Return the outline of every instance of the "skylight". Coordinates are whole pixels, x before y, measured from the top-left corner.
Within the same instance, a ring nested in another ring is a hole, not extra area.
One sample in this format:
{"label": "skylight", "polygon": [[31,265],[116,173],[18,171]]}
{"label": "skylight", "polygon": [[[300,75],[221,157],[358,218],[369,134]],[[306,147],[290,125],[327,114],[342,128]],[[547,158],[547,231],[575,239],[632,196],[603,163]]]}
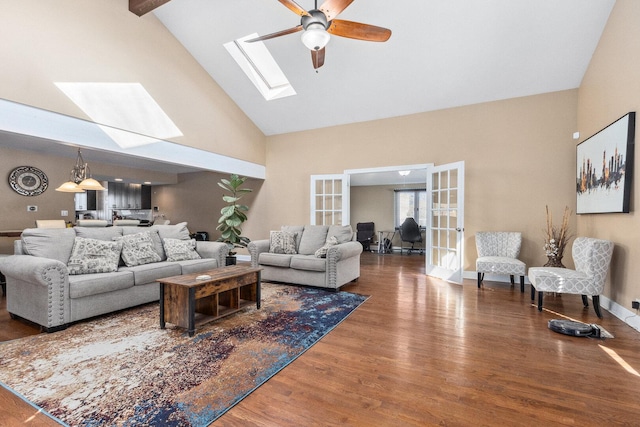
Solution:
{"label": "skylight", "polygon": [[[153,143],[161,139],[166,139],[184,135],[140,83],[110,83],[88,82],[56,82],[56,86],[63,92],[96,123],[106,125],[99,127],[122,148],[129,148]],[[123,132],[118,129],[126,130],[130,132]]]}
{"label": "skylight", "polygon": [[238,64],[247,76],[260,92],[266,100],[271,100],[296,95],[295,91],[282,71],[262,41],[251,43],[246,43],[243,41],[258,37],[258,33],[254,33],[236,40],[224,44],[224,46],[232,57]]}

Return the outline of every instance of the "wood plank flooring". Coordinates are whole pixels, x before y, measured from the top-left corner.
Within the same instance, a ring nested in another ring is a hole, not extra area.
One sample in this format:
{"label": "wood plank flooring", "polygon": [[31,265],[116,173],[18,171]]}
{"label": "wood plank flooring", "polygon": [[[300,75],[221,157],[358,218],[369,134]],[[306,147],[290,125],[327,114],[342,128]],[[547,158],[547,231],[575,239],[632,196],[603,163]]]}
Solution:
{"label": "wood plank flooring", "polygon": [[[604,310],[602,320],[597,319],[592,307],[584,309],[579,295],[550,296],[545,298],[545,310],[541,313],[531,304],[528,284],[524,293],[506,283],[487,282],[479,291],[473,279],[460,286],[424,276],[424,258],[419,256],[381,255],[366,253],[362,256],[361,280],[342,289],[371,296],[360,308],[317,344],[220,418],[214,426],[421,426],[436,425],[459,426],[593,426],[638,425],[640,414],[640,334]],[[608,340],[570,337],[549,331],[547,321],[563,315],[586,323],[598,323],[616,337]],[[0,420],[23,420],[33,415],[34,408],[19,408],[20,401],[5,391],[0,391]],[[9,319],[3,300],[0,309],[0,339],[5,340],[38,332],[34,329]]]}

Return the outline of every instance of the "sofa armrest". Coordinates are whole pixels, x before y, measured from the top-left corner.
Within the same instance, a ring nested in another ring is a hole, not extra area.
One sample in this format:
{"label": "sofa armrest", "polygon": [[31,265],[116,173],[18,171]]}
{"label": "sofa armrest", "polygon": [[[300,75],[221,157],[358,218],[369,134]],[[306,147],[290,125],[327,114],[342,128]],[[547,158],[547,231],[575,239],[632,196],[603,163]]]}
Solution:
{"label": "sofa armrest", "polygon": [[343,243],[328,248],[327,254],[327,258],[335,260],[336,262],[342,259],[345,259],[360,255],[363,251],[363,247],[362,244],[356,241],[351,241]]}
{"label": "sofa armrest", "polygon": [[57,260],[27,255],[15,255],[0,259],[0,269],[7,278],[7,311],[36,323],[49,330],[66,325],[69,321],[70,316],[69,305],[69,289],[68,270],[65,264]]}
{"label": "sofa armrest", "polygon": [[11,256],[0,258],[0,270],[6,276],[28,282],[40,284],[46,287],[55,284],[46,273],[52,270],[58,271],[61,276],[68,277],[68,273],[67,266],[60,261],[52,259],[27,255],[11,255]]}
{"label": "sofa armrest", "polygon": [[208,241],[196,241],[196,250],[202,258],[211,258],[216,260],[218,264],[218,267],[222,267],[226,265],[226,257],[229,253],[229,249],[227,244],[222,242]]}
{"label": "sofa armrest", "polygon": [[251,265],[254,269],[258,267],[258,260],[260,253],[267,252],[269,251],[270,242],[267,238],[266,240],[258,240],[252,241],[248,244],[247,248],[249,251],[251,258]]}

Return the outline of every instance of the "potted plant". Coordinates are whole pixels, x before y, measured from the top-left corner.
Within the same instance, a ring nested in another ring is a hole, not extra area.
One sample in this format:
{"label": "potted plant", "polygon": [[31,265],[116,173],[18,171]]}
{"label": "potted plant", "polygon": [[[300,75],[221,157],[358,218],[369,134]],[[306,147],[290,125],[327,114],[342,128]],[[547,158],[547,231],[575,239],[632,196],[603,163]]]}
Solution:
{"label": "potted plant", "polygon": [[218,241],[225,242],[229,247],[229,254],[226,261],[226,265],[235,265],[236,261],[234,249],[244,247],[250,242],[249,238],[242,236],[241,224],[247,220],[246,212],[250,209],[245,205],[238,203],[243,195],[252,191],[251,189],[241,188],[247,178],[232,174],[229,179],[221,179],[218,185],[228,193],[223,195],[223,200],[227,205],[220,210],[221,216],[218,221],[218,225],[216,229],[221,232],[221,236]]}

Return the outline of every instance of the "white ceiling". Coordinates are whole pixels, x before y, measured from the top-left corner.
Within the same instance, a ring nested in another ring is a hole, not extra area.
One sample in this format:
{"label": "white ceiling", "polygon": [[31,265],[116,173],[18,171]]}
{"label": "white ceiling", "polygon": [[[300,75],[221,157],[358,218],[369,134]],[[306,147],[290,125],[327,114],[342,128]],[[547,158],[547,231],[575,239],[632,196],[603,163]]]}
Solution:
{"label": "white ceiling", "polygon": [[[402,1],[356,0],[338,18],[389,28],[393,31],[390,40],[384,43],[367,42],[333,36],[327,47],[325,65],[316,73],[312,66],[310,52],[303,46],[298,33],[264,41],[297,92],[296,96],[270,101],[264,99],[226,51],[222,44],[255,32],[263,35],[299,25],[299,17],[275,0],[171,0],[153,12],[262,131],[267,135],[272,135],[398,116],[579,87],[615,0],[406,0]],[[296,0],[305,9],[313,9],[314,0]]]}

